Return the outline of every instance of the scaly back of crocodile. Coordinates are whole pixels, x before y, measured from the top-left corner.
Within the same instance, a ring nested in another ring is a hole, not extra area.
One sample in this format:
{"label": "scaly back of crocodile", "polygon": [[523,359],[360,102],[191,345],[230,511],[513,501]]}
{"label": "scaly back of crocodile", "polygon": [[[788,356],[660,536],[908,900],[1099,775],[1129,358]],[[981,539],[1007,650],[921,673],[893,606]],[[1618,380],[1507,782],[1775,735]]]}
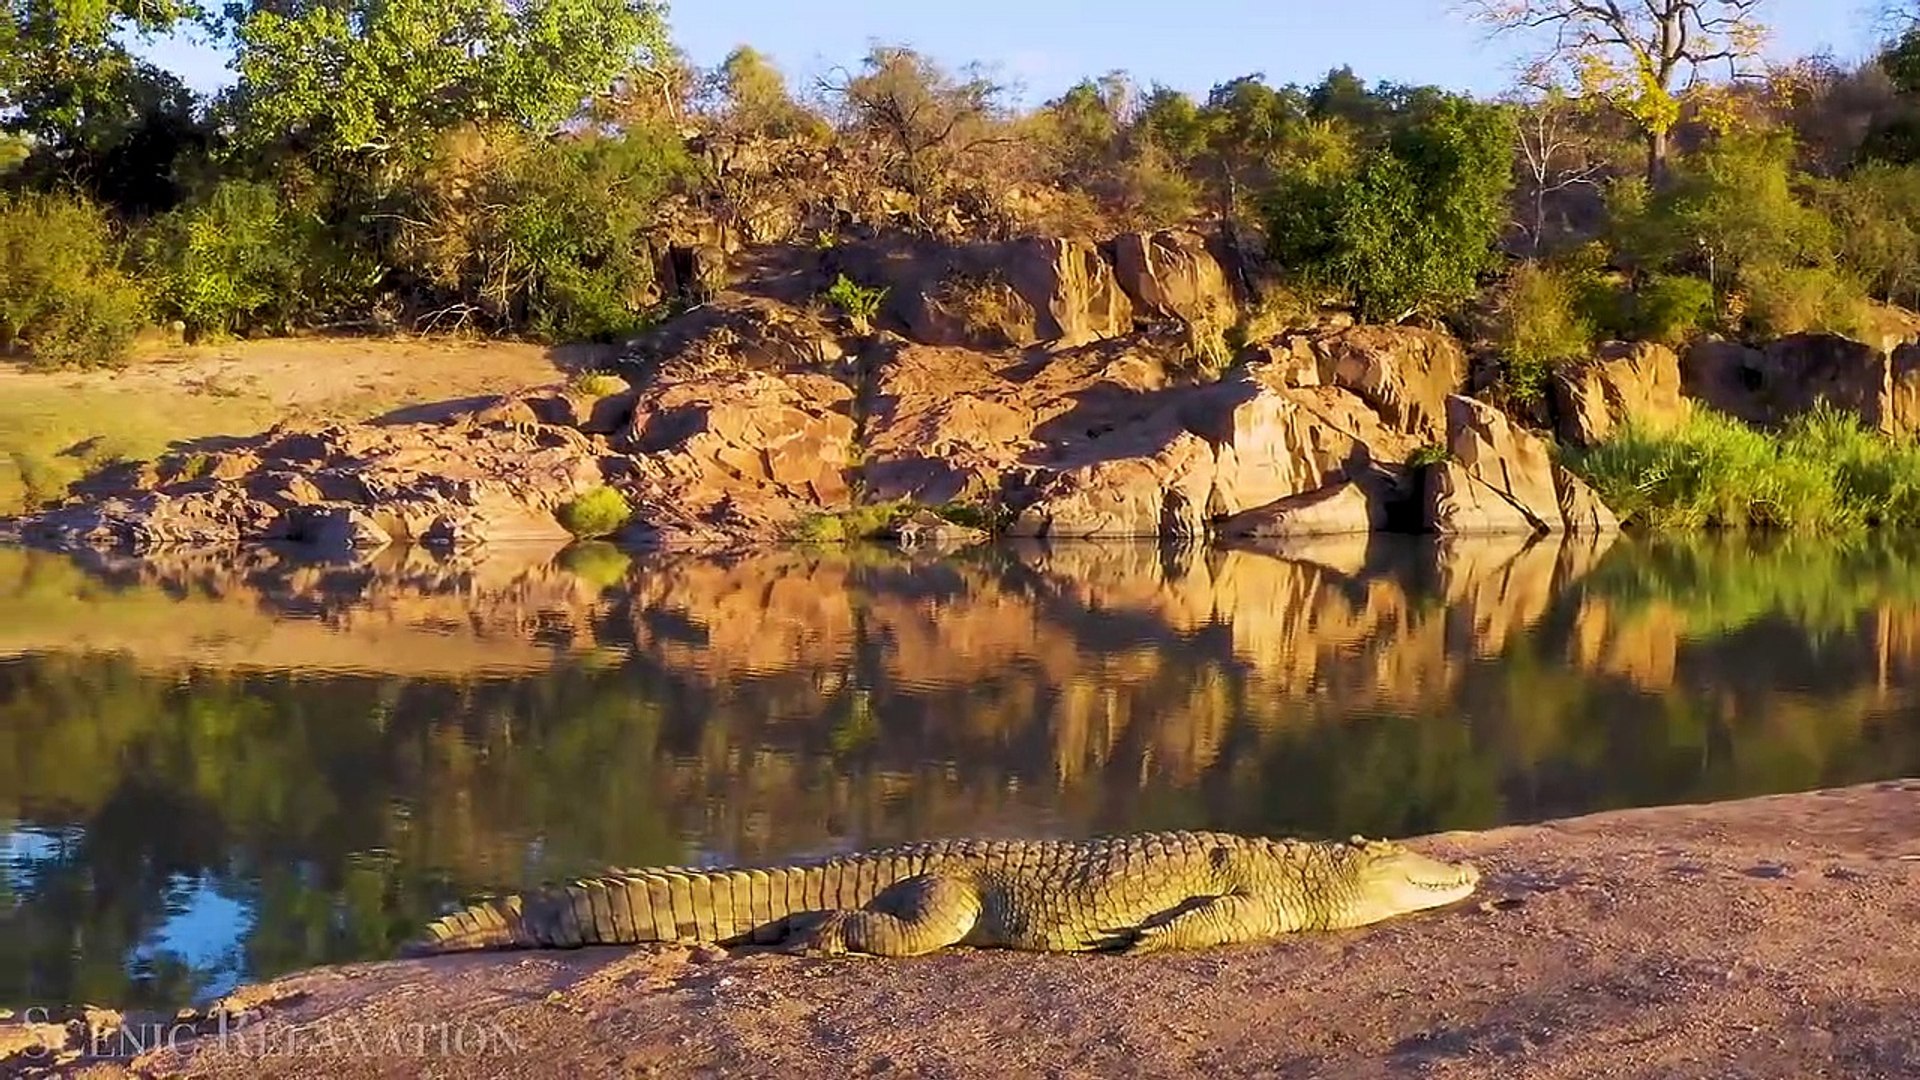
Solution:
{"label": "scaly back of crocodile", "polygon": [[770,866],[631,870],[479,903],[435,922],[406,950],[414,955],[475,949],[657,942],[770,943],[787,941],[829,952],[855,950],[902,956],[958,943],[1042,950],[1169,947],[1255,939],[1293,930],[1361,923],[1425,905],[1439,893],[1417,893],[1412,907],[1370,894],[1362,869],[1387,859],[1416,859],[1446,890],[1471,892],[1473,871],[1423,859],[1394,845],[1266,840],[1201,831],[1136,835],[1077,842],[960,840],[927,842]]}

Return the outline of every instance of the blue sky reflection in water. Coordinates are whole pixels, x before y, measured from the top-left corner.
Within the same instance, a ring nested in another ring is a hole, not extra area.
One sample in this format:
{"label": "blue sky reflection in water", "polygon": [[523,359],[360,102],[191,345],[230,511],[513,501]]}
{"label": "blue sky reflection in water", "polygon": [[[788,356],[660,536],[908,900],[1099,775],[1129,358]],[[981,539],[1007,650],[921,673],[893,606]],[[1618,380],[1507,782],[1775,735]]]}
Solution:
{"label": "blue sky reflection in water", "polygon": [[1321,835],[1410,835],[1621,807],[1735,797],[1920,773],[1920,540],[1876,535],[1842,542],[1727,538],[1589,546],[1582,542],[1339,540],[1280,554],[1114,546],[1004,547],[915,562],[883,551],[626,558],[606,551],[507,556],[473,567],[395,551],[354,572],[317,572],[267,554],[82,565],[61,557],[0,548],[0,799],[5,873],[0,878],[0,1001],[173,1005],[295,967],[386,955],[433,913],[471,893],[623,865],[760,859],[953,834],[1069,835],[1175,826]]}

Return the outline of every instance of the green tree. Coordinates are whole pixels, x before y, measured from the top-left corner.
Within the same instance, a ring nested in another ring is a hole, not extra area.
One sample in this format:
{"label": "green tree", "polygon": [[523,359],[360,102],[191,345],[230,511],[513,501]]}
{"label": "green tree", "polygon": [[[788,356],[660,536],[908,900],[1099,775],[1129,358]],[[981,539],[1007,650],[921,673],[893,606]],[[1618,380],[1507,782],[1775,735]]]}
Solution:
{"label": "green tree", "polygon": [[257,144],[287,141],[324,156],[422,155],[438,135],[463,125],[508,126],[543,134],[554,132],[624,75],[666,51],[662,9],[647,0],[347,0],[290,10],[262,5],[240,19],[236,30],[238,83],[233,92],[242,139]]}
{"label": "green tree", "polygon": [[1860,277],[1870,292],[1888,301],[1913,305],[1920,302],[1920,165],[1869,163],[1846,177],[1822,181],[1815,186],[1815,204],[1831,221],[1839,262]]}
{"label": "green tree", "polygon": [[955,75],[914,49],[897,46],[876,46],[868,53],[859,72],[825,87],[843,103],[845,129],[867,139],[882,152],[885,179],[912,195],[923,218],[933,202],[975,152],[998,138],[1005,88],[974,67]]}
{"label": "green tree", "polygon": [[1707,150],[1688,159],[1675,178],[1674,189],[1667,197],[1667,214],[1679,239],[1709,260],[1711,277],[1749,265],[1767,263],[1784,265],[1821,261],[1832,246],[1831,228],[1823,215],[1803,202],[1795,190],[1794,143],[1791,133],[1780,131],[1741,131],[1716,140]]}
{"label": "green tree", "polygon": [[784,76],[768,57],[750,46],[742,45],[728,55],[712,78],[713,90],[720,99],[722,115],[734,129],[780,136],[791,136],[817,132],[824,127],[824,122],[793,99]]}
{"label": "green tree", "polygon": [[1647,182],[1657,185],[1664,175],[1670,152],[1670,136],[1682,113],[1682,100],[1707,71],[1722,70],[1734,75],[1758,58],[1768,31],[1759,16],[1765,0],[1644,0],[1638,3],[1583,0],[1467,0],[1469,16],[1496,32],[1530,35],[1543,43],[1527,81],[1541,86],[1572,84],[1584,95],[1600,100],[1634,123],[1645,141]]}
{"label": "green tree", "polygon": [[0,132],[23,137],[32,149],[22,164],[21,180],[38,188],[80,190],[138,214],[170,205],[179,195],[172,176],[175,159],[204,141],[191,96],[174,76],[132,57],[125,44],[128,38],[171,30],[200,12],[189,0],[8,0],[6,14],[0,17]]}
{"label": "green tree", "polygon": [[1494,244],[1506,220],[1506,195],[1512,181],[1513,120],[1505,107],[1478,104],[1461,97],[1448,96],[1425,100],[1404,117],[1384,145],[1285,176],[1265,196],[1266,217],[1275,258],[1309,285],[1354,303],[1369,321],[1399,321],[1417,312],[1445,309],[1471,296],[1479,275],[1496,264]]}

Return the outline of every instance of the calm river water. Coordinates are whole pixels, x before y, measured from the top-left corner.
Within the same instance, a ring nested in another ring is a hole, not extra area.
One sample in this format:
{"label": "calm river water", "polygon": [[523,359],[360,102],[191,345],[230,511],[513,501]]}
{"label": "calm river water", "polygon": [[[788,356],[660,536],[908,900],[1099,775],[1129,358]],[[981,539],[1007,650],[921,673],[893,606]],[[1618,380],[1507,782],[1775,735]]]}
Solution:
{"label": "calm river water", "polygon": [[622,865],[768,859],[877,842],[958,834],[1062,835],[1180,826],[1315,835],[1406,835],[1632,806],[1727,798],[1920,773],[1920,539],[1878,535],[1845,542],[1732,538],[1619,542],[1338,540],[1275,551],[1106,546],[998,547],[939,558],[875,551],[632,556],[602,546],[446,563],[421,552],[389,552],[371,565],[318,565],[263,551],[171,555],[143,560],[0,552],[0,1004],[176,1005],[299,966],[381,956],[463,895]]}

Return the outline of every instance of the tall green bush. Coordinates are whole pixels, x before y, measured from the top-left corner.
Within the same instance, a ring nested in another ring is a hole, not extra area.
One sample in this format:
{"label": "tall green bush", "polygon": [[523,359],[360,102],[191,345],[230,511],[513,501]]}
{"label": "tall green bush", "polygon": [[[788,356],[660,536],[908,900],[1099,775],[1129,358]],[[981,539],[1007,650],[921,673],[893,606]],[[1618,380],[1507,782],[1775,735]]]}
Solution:
{"label": "tall green bush", "polygon": [[1494,340],[1504,362],[1504,382],[1507,392],[1520,402],[1538,401],[1542,396],[1553,367],[1589,353],[1596,328],[1580,312],[1576,287],[1568,273],[1530,262],[1517,268],[1507,284],[1503,303],[1495,323]]}
{"label": "tall green bush", "polygon": [[648,236],[668,187],[690,167],[683,148],[667,133],[641,129],[617,135],[537,139],[506,132],[464,132],[449,136],[410,193],[419,223],[401,236],[394,260],[438,294],[427,306],[472,305],[493,327],[521,329],[547,339],[608,340],[638,329],[651,312],[653,273]]}
{"label": "tall green bush", "polygon": [[259,183],[231,179],[216,186],[204,200],[172,211],[155,222],[144,239],[143,263],[164,317],[182,319],[194,332],[231,333],[260,328],[284,331],[302,294],[303,236],[275,188]]}
{"label": "tall green bush", "polygon": [[24,354],[32,366],[46,368],[103,366],[121,362],[143,322],[147,299],[141,286],[123,270],[121,245],[106,214],[92,202],[65,196],[29,194],[10,197],[0,195],[0,351]]}
{"label": "tall green bush", "polygon": [[1472,295],[1480,275],[1497,265],[1494,244],[1506,220],[1505,195],[1511,184],[1512,118],[1505,109],[1451,96],[1422,98],[1419,108],[1409,110],[1384,144],[1362,153],[1348,168],[1295,169],[1282,178],[1263,200],[1271,247],[1277,260],[1309,285],[1353,302],[1368,321],[1395,321],[1417,312],[1446,310]]}

